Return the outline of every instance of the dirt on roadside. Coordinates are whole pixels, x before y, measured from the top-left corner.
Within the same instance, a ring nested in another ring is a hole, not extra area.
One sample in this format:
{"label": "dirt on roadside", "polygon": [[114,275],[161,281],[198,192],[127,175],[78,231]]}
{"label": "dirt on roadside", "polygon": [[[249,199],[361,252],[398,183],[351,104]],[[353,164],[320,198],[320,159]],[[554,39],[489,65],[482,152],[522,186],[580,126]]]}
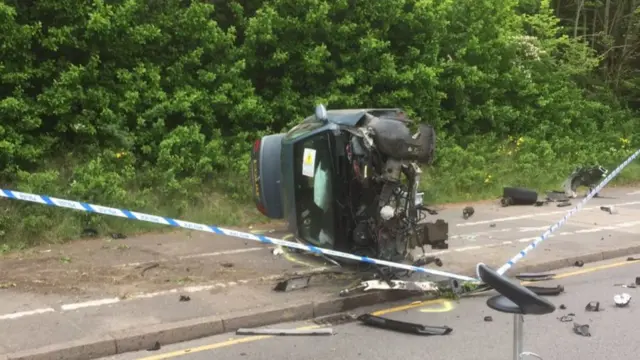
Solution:
{"label": "dirt on roadside", "polygon": [[[0,257],[0,288],[10,288],[17,291],[41,294],[123,296],[135,293],[158,291],[205,283],[225,283],[258,278],[269,275],[284,274],[299,267],[280,256],[274,256],[271,249],[257,242],[205,233],[178,230],[170,233],[148,234],[133,238],[122,238],[107,236],[76,241],[60,245],[45,245]],[[274,229],[273,225],[259,230],[275,237],[282,237],[282,228]]]}

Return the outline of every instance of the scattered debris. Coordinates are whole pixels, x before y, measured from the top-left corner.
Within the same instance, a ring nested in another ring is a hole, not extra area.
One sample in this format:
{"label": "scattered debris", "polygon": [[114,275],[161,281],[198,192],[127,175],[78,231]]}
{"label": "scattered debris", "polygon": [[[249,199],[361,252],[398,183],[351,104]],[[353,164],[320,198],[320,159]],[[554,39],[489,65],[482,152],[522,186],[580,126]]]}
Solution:
{"label": "scattered debris", "polygon": [[557,203],[557,207],[567,207],[573,205],[569,202],[562,202],[558,204]]}
{"label": "scattered debris", "polygon": [[623,294],[618,294],[614,296],[614,301],[617,307],[625,307],[629,304],[631,300],[631,296],[630,295],[626,293],[621,293]]}
{"label": "scattered debris", "polygon": [[564,322],[572,322],[574,318],[575,314],[569,314],[562,316],[558,318],[559,321]]}
{"label": "scattered debris", "polygon": [[[605,176],[608,172],[608,170],[600,166],[592,166],[590,167],[579,167],[574,170],[565,181],[563,184],[563,188],[566,195],[571,198],[575,198],[577,195],[576,191],[579,187],[584,186],[588,187],[591,192]],[[595,197],[599,196],[595,193]]]}
{"label": "scattered debris", "polygon": [[562,303],[559,307],[559,309],[564,310],[566,309],[566,306],[563,304]]}
{"label": "scattered debris", "polygon": [[280,335],[280,336],[287,335],[333,335],[334,333],[332,328],[308,329],[272,329],[268,328],[256,329],[251,329],[241,328],[236,331],[236,335],[269,335],[273,336]]}
{"label": "scattered debris", "polygon": [[547,201],[552,202],[566,202],[570,200],[568,196],[563,191],[553,190],[555,191],[548,192],[546,197]]}
{"label": "scattered debris", "polygon": [[496,226],[496,224],[495,223],[491,223],[489,226],[492,228],[495,228]]}
{"label": "scattered debris", "polygon": [[191,300],[189,296],[185,295],[180,295],[179,301],[182,302],[187,302]]}
{"label": "scattered debris", "polygon": [[544,205],[548,202],[542,201],[536,201],[536,204],[535,202],[534,206],[539,207]]}
{"label": "scattered debris", "polygon": [[127,237],[127,236],[121,233],[111,233],[110,235],[112,239],[117,239],[115,240],[122,239],[126,239]]}
{"label": "scattered debris", "polygon": [[222,267],[226,268],[230,268],[234,267],[234,264],[229,262],[224,262],[220,264]]}
{"label": "scattered debris", "polygon": [[579,324],[574,322],[573,327],[573,332],[577,334],[582,336],[589,337],[591,336],[590,331],[590,326],[587,324]]}
{"label": "scattered debris", "polygon": [[308,288],[312,276],[299,276],[297,277],[293,277],[283,281],[278,282],[274,288],[274,291],[285,292],[304,288]]}
{"label": "scattered debris", "polygon": [[618,283],[613,285],[617,287],[630,288],[635,288],[638,286],[635,283],[627,284]]}
{"label": "scattered debris", "polygon": [[599,312],[600,310],[600,303],[597,301],[591,301],[593,302],[589,302],[585,307],[585,310],[591,312]]}
{"label": "scattered debris", "polygon": [[8,282],[2,282],[4,283],[0,283],[0,289],[5,289],[12,288],[17,286],[16,283]]}
{"label": "scattered debris", "polygon": [[640,285],[640,277],[636,277],[635,279],[635,283],[636,285]]}
{"label": "scattered debris", "polygon": [[584,266],[584,262],[581,260],[577,260],[574,264],[574,266],[578,267],[582,267]]}
{"label": "scattered debris", "polygon": [[442,267],[443,263],[441,259],[434,256],[421,256],[419,259],[412,264],[413,266],[420,267],[428,265],[432,263],[435,263],[438,267]]}
{"label": "scattered debris", "polygon": [[465,220],[469,218],[473,215],[475,211],[473,207],[469,206],[468,206],[463,209],[463,217]]}
{"label": "scattered debris", "polygon": [[484,319],[485,322],[492,322],[493,320],[492,316],[485,316]]}
{"label": "scattered debris", "polygon": [[640,258],[636,257],[629,257],[628,256],[627,261],[640,261]]}
{"label": "scattered debris", "polygon": [[389,319],[369,314],[362,314],[357,319],[367,325],[376,327],[400,332],[409,333],[420,335],[446,335],[451,333],[453,329],[447,326],[429,326]]}
{"label": "scattered debris", "polygon": [[313,319],[313,322],[318,325],[330,325],[335,326],[353,322],[357,319],[356,314],[346,313],[339,313],[337,314],[329,315]]}
{"label": "scattered debris", "polygon": [[501,202],[503,206],[518,205],[531,205],[535,204],[538,200],[538,193],[530,189],[525,188],[511,187],[503,187],[503,194]]}
{"label": "scattered debris", "polygon": [[141,272],[141,276],[144,276],[147,271],[160,266],[160,264],[156,262],[157,263],[153,263],[143,268]]}
{"label": "scattered debris", "polygon": [[610,214],[616,214],[618,213],[617,208],[616,208],[613,206],[601,206],[600,209],[605,212],[608,212]]}
{"label": "scattered debris", "polygon": [[393,280],[386,281],[378,280],[371,280],[362,282],[358,285],[352,288],[346,289],[340,291],[340,296],[345,296],[357,290],[367,291],[374,290],[397,290],[421,292],[437,292],[439,289],[436,283],[428,281],[415,281]]}
{"label": "scattered debris", "polygon": [[553,277],[557,274],[553,273],[523,273],[516,275],[516,278],[520,280],[533,281],[544,281],[553,279]]}
{"label": "scattered debris", "polygon": [[279,247],[274,248],[272,252],[273,255],[277,256],[285,254],[284,253],[284,249],[283,251],[282,247],[278,246]]}
{"label": "scattered debris", "polygon": [[159,341],[156,341],[153,346],[147,349],[147,351],[157,351],[161,349],[161,343],[160,345]]}

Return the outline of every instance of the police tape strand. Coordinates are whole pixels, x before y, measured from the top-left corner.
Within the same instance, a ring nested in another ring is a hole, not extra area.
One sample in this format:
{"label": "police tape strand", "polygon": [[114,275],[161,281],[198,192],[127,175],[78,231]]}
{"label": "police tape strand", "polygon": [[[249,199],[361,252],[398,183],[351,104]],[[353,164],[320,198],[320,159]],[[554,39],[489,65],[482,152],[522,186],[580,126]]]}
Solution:
{"label": "police tape strand", "polygon": [[370,258],[318,247],[266,237],[262,235],[249,233],[185,221],[126,210],[86,203],[56,198],[47,196],[2,189],[0,189],[0,197],[6,197],[12,199],[26,201],[50,206],[67,208],[82,211],[154,223],[176,227],[234,237],[270,244],[294,248],[308,252],[327,255],[354,260],[366,263],[385,266],[465,281],[478,281],[473,278],[461,275],[404,264]]}
{"label": "police tape strand", "polygon": [[565,214],[562,219],[550,227],[539,237],[499,268],[497,272],[502,275],[528,254],[532,250],[536,248],[541,242],[549,238],[549,236],[567,222],[570,217],[576,213],[592,198],[598,193],[616,176],[631,162],[640,154],[640,150],[638,150],[628,158],[613,171],[576,206]]}

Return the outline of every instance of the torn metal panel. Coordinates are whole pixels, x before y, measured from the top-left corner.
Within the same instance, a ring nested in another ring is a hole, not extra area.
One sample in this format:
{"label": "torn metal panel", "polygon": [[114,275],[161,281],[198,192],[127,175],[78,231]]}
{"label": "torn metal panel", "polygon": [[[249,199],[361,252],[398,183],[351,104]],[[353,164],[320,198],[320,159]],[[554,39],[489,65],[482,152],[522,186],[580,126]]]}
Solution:
{"label": "torn metal panel", "polygon": [[572,172],[562,185],[566,196],[570,198],[574,198],[577,197],[576,189],[582,186],[588,187],[592,191],[604,177],[606,177],[608,170],[600,166],[593,166],[589,167],[578,167]]}
{"label": "torn metal panel", "polygon": [[302,276],[290,278],[286,280],[278,282],[274,288],[275,291],[286,292],[306,288],[308,287],[311,279],[310,275],[306,276]]}
{"label": "torn metal panel", "polygon": [[358,317],[358,320],[367,325],[395,331],[420,335],[446,335],[451,333],[453,329],[447,326],[431,326],[412,323],[389,319],[369,314],[364,314]]}

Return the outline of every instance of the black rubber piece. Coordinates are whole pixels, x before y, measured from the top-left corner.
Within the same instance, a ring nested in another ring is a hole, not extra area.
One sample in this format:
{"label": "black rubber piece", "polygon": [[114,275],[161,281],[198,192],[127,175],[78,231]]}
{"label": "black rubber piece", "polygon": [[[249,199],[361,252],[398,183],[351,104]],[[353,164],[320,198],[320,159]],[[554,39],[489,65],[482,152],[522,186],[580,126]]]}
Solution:
{"label": "black rubber piece", "polygon": [[532,190],[524,188],[512,187],[504,187],[503,190],[503,198],[507,198],[511,200],[509,205],[531,205],[535,204],[538,200],[538,193]]}
{"label": "black rubber piece", "polygon": [[362,314],[357,319],[367,325],[390,330],[407,333],[410,333],[418,335],[446,335],[452,332],[452,328],[445,326],[428,326],[412,323],[389,319],[369,314]]}

